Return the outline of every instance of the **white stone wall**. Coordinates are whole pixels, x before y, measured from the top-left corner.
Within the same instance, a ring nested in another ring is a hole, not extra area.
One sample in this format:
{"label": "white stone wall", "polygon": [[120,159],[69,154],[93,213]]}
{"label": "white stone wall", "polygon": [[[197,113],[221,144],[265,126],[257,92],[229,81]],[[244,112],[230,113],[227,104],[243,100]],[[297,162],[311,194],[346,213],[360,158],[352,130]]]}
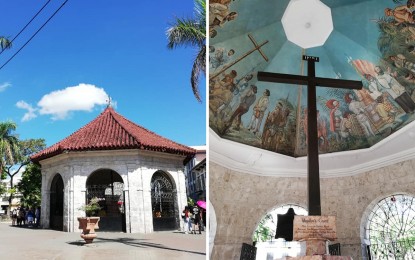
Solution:
{"label": "white stone wall", "polygon": [[42,227],[49,228],[49,217],[50,193],[51,183],[55,175],[58,173],[62,176],[64,184],[64,231],[73,232],[78,232],[78,224],[77,217],[84,216],[84,212],[78,209],[85,203],[86,182],[89,175],[98,170],[103,169],[111,169],[118,173],[122,178],[124,183],[126,213],[126,228],[128,233],[149,233],[153,231],[153,227],[151,203],[151,179],[154,173],[160,170],[167,173],[176,187],[178,199],[178,211],[181,212],[181,208],[187,203],[186,199],[185,180],[183,172],[183,156],[173,155],[153,152],[125,150],[121,151],[72,152],[60,155],[41,161],[42,169],[42,206],[41,219]]}
{"label": "white stone wall", "polygon": [[[252,235],[261,218],[271,209],[289,203],[298,204],[307,208],[307,185],[306,178],[267,177],[235,172],[210,161],[209,181],[210,201],[215,209],[217,226],[211,259],[239,259],[242,243],[252,244]],[[322,214],[336,216],[338,241],[341,245],[342,255],[348,255],[356,259],[365,259],[362,254],[363,235],[368,213],[373,205],[383,198],[395,193],[403,193],[415,196],[415,159],[356,175],[345,177],[320,179],[321,192]]]}

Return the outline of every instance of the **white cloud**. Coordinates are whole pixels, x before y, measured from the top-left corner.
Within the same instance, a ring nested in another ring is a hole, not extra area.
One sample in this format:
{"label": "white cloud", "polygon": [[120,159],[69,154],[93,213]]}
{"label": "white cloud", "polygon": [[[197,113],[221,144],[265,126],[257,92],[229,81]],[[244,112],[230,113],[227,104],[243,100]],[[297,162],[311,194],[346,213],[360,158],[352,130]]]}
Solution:
{"label": "white cloud", "polygon": [[107,104],[108,96],[103,88],[99,88],[93,85],[81,83],[80,85],[64,88],[66,89],[54,91],[48,94],[44,95],[38,103],[39,113],[43,115],[51,115],[53,120],[59,120],[66,119],[71,111],[91,111],[97,105],[103,105]]}
{"label": "white cloud", "polygon": [[26,112],[21,120],[23,122],[28,121],[32,119],[37,117],[36,113],[34,112],[38,109],[33,108],[32,105],[29,104],[22,100],[16,103],[16,106],[19,108],[27,110],[27,112]]}
{"label": "white cloud", "polygon": [[[92,111],[95,106],[104,105],[108,104],[108,96],[104,89],[90,84],[82,83],[76,86],[73,86],[60,90],[53,91],[43,96],[35,108],[30,104],[22,100],[16,103],[16,107],[27,110],[22,119],[20,119],[24,122],[35,118],[39,115],[50,115],[53,120],[62,120],[68,118],[70,112],[77,111]],[[116,105],[116,101],[111,100],[111,104],[114,108]]]}
{"label": "white cloud", "polygon": [[0,84],[0,92],[2,92],[6,90],[7,88],[11,86],[12,85],[8,82],[4,82],[6,83]]}

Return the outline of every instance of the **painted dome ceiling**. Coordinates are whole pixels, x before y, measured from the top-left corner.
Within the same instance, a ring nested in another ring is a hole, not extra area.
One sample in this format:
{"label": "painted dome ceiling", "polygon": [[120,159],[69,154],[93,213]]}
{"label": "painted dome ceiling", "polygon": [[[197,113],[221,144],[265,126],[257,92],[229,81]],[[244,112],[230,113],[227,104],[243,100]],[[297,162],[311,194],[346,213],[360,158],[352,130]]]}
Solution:
{"label": "painted dome ceiling", "polygon": [[323,46],[304,49],[287,40],[281,20],[289,0],[209,0],[209,126],[221,138],[294,157],[306,156],[307,130],[306,118],[307,104],[307,86],[302,86],[258,81],[257,76],[258,71],[303,75],[307,75],[307,63],[302,60],[302,55],[319,56],[319,62],[315,63],[315,75],[319,77],[363,81],[363,90],[351,90],[317,87],[318,131],[320,153],[327,153],[368,148],[386,138],[414,120],[415,98],[415,2],[403,0],[321,0],[324,4],[331,8],[333,29]]}

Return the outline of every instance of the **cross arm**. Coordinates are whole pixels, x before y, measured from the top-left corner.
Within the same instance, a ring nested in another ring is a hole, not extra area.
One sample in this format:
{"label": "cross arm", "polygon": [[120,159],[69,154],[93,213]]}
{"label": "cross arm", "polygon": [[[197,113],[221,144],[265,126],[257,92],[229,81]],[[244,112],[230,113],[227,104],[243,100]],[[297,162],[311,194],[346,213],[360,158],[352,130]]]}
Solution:
{"label": "cross arm", "polygon": [[349,89],[361,89],[363,85],[361,81],[346,80],[340,79],[335,79],[314,77],[297,75],[284,74],[278,73],[262,72],[258,72],[257,77],[259,81],[282,83],[294,84],[303,85],[308,85],[314,83],[314,85],[322,87],[327,87]]}

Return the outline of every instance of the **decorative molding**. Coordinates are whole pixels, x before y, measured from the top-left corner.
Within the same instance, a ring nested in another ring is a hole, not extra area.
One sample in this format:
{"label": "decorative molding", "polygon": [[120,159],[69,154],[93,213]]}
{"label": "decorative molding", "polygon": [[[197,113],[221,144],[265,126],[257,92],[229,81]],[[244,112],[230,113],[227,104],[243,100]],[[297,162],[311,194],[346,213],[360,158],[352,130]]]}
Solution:
{"label": "decorative molding", "polygon": [[[352,176],[415,158],[415,122],[411,123],[370,148],[357,150],[324,154],[320,155],[320,178],[326,178]],[[294,158],[258,148],[220,138],[212,129],[209,129],[209,140],[210,146],[209,155],[210,161],[237,172],[263,176],[288,177],[307,177],[307,157]]]}

